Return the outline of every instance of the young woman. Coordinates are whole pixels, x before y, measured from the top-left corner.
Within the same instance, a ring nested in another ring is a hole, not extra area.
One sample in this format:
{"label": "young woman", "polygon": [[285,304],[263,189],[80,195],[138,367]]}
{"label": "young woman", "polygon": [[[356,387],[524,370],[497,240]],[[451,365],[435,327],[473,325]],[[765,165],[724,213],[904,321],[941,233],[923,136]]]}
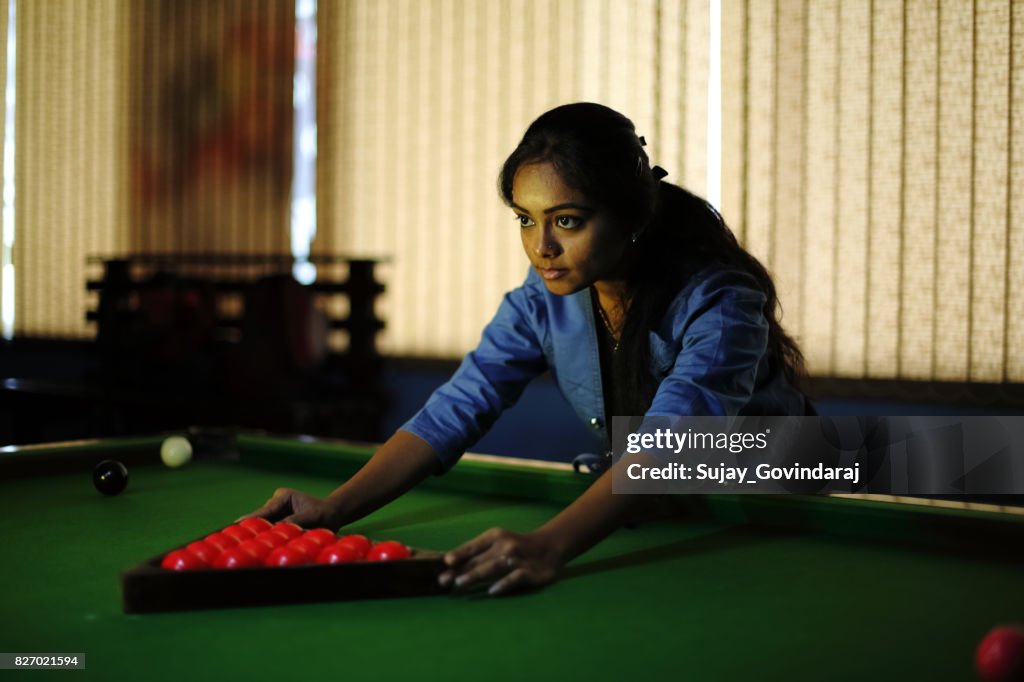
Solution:
{"label": "young woman", "polygon": [[[504,408],[515,402],[528,382],[548,369],[577,414],[606,438],[610,415],[670,415],[805,414],[810,408],[795,385],[802,368],[802,354],[778,323],[776,291],[766,269],[740,246],[714,209],[686,190],[662,181],[665,171],[651,166],[631,120],[600,104],[578,103],[559,107],[537,118],[506,162],[500,174],[500,193],[513,211],[532,270],[522,286],[508,293],[482,338],[450,380],[433,394],[425,406],[384,444],[358,473],[322,500],[291,489],[279,489],[254,515],[311,526],[339,527],[359,519],[409,490],[428,475],[445,471],[488,430]],[[564,564],[614,531],[640,503],[636,496],[612,495],[612,476],[607,471],[577,500],[537,530],[522,535],[494,528],[446,554],[441,583],[460,587],[485,585],[492,594],[549,583]]]}

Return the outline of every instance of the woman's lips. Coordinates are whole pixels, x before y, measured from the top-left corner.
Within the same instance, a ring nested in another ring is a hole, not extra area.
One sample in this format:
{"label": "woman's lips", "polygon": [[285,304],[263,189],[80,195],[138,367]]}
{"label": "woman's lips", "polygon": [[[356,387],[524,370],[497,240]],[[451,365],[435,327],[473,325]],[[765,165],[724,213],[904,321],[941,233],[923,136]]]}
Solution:
{"label": "woman's lips", "polygon": [[538,271],[544,280],[553,280],[561,278],[568,273],[568,269],[553,269],[537,268]]}

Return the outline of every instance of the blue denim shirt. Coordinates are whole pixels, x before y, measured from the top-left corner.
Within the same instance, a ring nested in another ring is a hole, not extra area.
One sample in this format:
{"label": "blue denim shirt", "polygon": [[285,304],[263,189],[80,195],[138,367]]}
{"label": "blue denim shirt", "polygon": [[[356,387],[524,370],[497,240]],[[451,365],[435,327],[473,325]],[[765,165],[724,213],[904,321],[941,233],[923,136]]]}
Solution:
{"label": "blue denim shirt", "polygon": [[[435,391],[422,409],[401,427],[425,440],[437,452],[445,471],[488,431],[504,409],[514,404],[530,381],[549,369],[562,395],[581,419],[608,443],[596,325],[588,289],[565,297],[551,293],[533,269],[522,286],[506,294],[496,314],[484,330],[478,347],[467,355],[451,379]],[[762,311],[766,298],[747,274],[713,267],[694,275],[671,302],[658,329],[650,333],[651,374],[660,382],[647,415],[690,416],[752,414],[780,415],[805,413],[805,397],[765,361],[769,326]]]}

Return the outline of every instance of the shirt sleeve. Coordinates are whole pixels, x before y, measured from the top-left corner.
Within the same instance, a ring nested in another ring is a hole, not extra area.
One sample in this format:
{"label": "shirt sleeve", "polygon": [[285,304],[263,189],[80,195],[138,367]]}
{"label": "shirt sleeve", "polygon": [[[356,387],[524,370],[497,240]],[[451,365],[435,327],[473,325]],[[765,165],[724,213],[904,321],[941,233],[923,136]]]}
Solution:
{"label": "shirt sleeve", "polygon": [[426,441],[437,453],[444,471],[450,469],[467,449],[477,442],[492,426],[503,410],[516,402],[528,383],[545,371],[547,364],[537,329],[543,319],[543,301],[524,286],[506,294],[493,320],[485,327],[479,345],[466,356],[453,376],[433,393],[422,409],[401,427]]}
{"label": "shirt sleeve", "polygon": [[739,414],[751,399],[755,389],[759,366],[766,356],[770,324],[764,314],[765,294],[742,278],[717,273],[698,286],[689,297],[685,309],[673,323],[681,327],[674,336],[682,338],[681,347],[668,374],[660,384],[647,414],[653,416],[729,416]]}

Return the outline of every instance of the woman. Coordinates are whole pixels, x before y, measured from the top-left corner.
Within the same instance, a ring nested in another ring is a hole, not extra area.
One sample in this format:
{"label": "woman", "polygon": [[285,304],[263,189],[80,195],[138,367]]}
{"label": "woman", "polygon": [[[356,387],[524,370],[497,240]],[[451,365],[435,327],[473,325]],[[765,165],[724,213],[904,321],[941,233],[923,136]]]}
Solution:
{"label": "woman", "polygon": [[[501,194],[516,216],[531,271],[524,284],[508,294],[479,342],[450,380],[433,394],[423,409],[390,438],[358,473],[323,500],[283,488],[253,514],[313,526],[340,527],[360,518],[404,493],[430,474],[444,472],[488,430],[503,409],[516,401],[529,380],[550,369],[565,398],[585,421],[607,439],[607,415],[679,415],[804,414],[808,406],[795,384],[803,366],[800,352],[778,323],[775,289],[766,269],[742,249],[710,205],[679,187],[662,181],[665,171],[651,166],[630,120],[601,104],[580,103],[558,107],[535,120],[499,175]],[[520,534],[494,528],[446,554],[442,584],[458,587],[487,585],[492,595],[551,582],[564,564],[616,530],[640,503],[636,496],[612,495],[612,476],[606,473],[572,504],[536,531]]]}

